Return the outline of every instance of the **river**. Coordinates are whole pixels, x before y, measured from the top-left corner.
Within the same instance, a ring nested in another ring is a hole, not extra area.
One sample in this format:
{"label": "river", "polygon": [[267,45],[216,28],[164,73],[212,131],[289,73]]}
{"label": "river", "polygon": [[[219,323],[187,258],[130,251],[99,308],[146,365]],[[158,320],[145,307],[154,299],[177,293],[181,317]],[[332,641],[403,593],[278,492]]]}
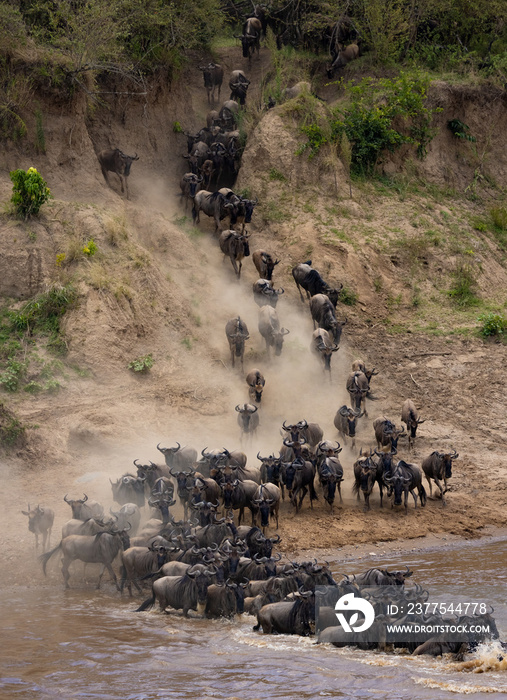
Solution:
{"label": "river", "polygon": [[[121,598],[108,583],[100,593],[78,581],[77,575],[70,580],[76,588],[66,591],[57,583],[5,589],[0,592],[2,623],[0,700],[47,700],[83,698],[101,700],[207,699],[242,700],[285,698],[342,698],[405,700],[440,700],[466,694],[474,698],[506,698],[507,689],[507,658],[499,660],[499,644],[484,645],[463,665],[444,659],[405,656],[316,645],[314,639],[285,636],[267,636],[253,631],[254,618],[244,615],[240,621],[185,619],[176,614],[134,613],[135,604],[125,596]],[[340,563],[339,559],[330,562],[332,571],[361,572],[373,565],[399,568],[407,564],[414,570],[413,579],[436,595],[459,600],[483,600],[493,605],[501,638],[507,641],[507,538],[458,543],[432,549]]]}

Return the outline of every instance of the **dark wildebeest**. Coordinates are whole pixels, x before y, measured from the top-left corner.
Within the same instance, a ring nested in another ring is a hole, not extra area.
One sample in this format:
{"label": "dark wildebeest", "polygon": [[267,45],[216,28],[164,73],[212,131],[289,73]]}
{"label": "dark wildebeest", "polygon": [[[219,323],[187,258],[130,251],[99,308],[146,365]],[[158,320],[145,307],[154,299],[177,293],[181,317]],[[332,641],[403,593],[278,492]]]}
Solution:
{"label": "dark wildebeest", "polygon": [[237,220],[238,226],[241,222],[242,232],[245,230],[245,225],[251,223],[254,208],[258,203],[258,199],[252,200],[241,197],[238,205]]}
{"label": "dark wildebeest", "polygon": [[122,506],[128,503],[134,503],[139,507],[145,506],[145,477],[134,476],[130,474],[125,474],[114,482],[110,480],[113,497],[113,501]]}
{"label": "dark wildebeest", "polygon": [[[313,464],[298,456],[294,461],[287,463],[283,463],[282,472],[282,479],[289,493],[290,499],[292,504],[296,510],[296,514],[300,510],[305,496],[309,491],[310,506],[313,510],[313,500],[319,500],[314,487],[315,470]],[[300,495],[299,503],[296,499]]]}
{"label": "dark wildebeest", "polygon": [[203,181],[203,177],[192,173],[186,173],[182,178],[180,182],[181,195],[184,200],[185,206],[185,213],[187,210],[189,200],[193,202],[193,199],[200,187],[200,185]]}
{"label": "dark wildebeest", "polygon": [[[432,487],[431,478],[440,490],[440,495],[442,499],[442,505],[446,505],[444,495],[447,491],[447,481],[452,475],[452,461],[458,458],[459,454],[455,451],[448,453],[434,451],[422,461],[422,468],[429,485],[430,493],[432,497]],[[439,481],[444,480],[444,489]]]}
{"label": "dark wildebeest", "polygon": [[422,483],[422,473],[420,468],[414,464],[410,464],[400,460],[397,465],[393,469],[390,476],[384,475],[383,479],[385,483],[391,486],[393,490],[392,501],[392,508],[395,505],[401,505],[402,501],[402,493],[404,493],[404,504],[406,514],[408,514],[408,494],[411,493],[414,499],[415,509],[417,506],[417,496],[414,491],[417,489],[422,508],[426,503],[426,493]]}
{"label": "dark wildebeest", "polygon": [[331,65],[327,70],[327,77],[331,79],[337,69],[345,67],[349,63],[357,58],[359,54],[359,47],[355,44],[351,44],[338,53],[334,59]]}
{"label": "dark wildebeest", "polygon": [[257,250],[253,252],[252,257],[253,262],[261,278],[266,280],[271,281],[274,269],[275,266],[281,262],[277,259],[274,260],[271,254],[263,250]]}
{"label": "dark wildebeest", "polygon": [[101,563],[103,567],[98,580],[97,589],[99,589],[103,573],[107,569],[118,590],[120,590],[115,572],[112,568],[112,563],[121,549],[128,549],[130,544],[127,529],[121,530],[111,529],[91,536],[81,535],[71,535],[63,539],[57,547],[39,557],[43,565],[44,574],[46,574],[46,566],[48,561],[56,552],[61,550],[63,555],[62,572],[65,584],[65,588],[69,588],[68,581],[70,577],[69,566],[75,559],[88,563]]}
{"label": "dark wildebeest", "polygon": [[207,589],[211,582],[209,578],[215,574],[212,570],[202,570],[196,567],[191,567],[183,576],[166,576],[155,581],[152,587],[152,597],[143,602],[136,612],[148,610],[152,608],[156,600],[158,601],[162,612],[169,606],[177,610],[183,609],[183,615],[187,618],[189,610],[194,610],[203,615],[205,610],[207,595]]}
{"label": "dark wildebeest", "polygon": [[205,189],[209,188],[211,180],[215,172],[214,167],[213,161],[210,159],[206,159],[200,169],[200,172],[203,178],[203,184]]}
{"label": "dark wildebeest", "polygon": [[91,518],[99,519],[103,517],[104,513],[104,509],[101,504],[94,500],[89,500],[87,495],[85,493],[83,499],[77,499],[73,500],[67,499],[67,493],[64,497],[64,501],[72,508],[72,517],[79,520],[87,520]]}
{"label": "dark wildebeest", "polygon": [[[452,620],[452,625],[464,631],[460,632],[459,639],[454,641],[449,641],[449,633],[444,632],[427,640],[416,648],[411,654],[420,655],[424,654],[438,656],[448,653],[458,654],[461,660],[465,652],[474,652],[480,643],[490,639],[499,639],[499,634],[495,619],[491,616],[495,609],[490,605],[491,611],[477,615],[464,615]],[[505,649],[505,642],[501,646]]]}
{"label": "dark wildebeest", "polygon": [[207,95],[208,103],[214,103],[215,97],[215,89],[218,88],[218,99],[220,99],[220,93],[223,80],[223,68],[218,64],[211,62],[206,66],[198,66],[198,69],[203,72],[204,85],[207,91]]}
{"label": "dark wildebeest", "polygon": [[238,317],[229,320],[226,325],[225,330],[231,354],[231,359],[232,367],[235,368],[235,358],[240,358],[241,363],[241,367],[243,370],[243,359],[245,347],[245,341],[249,339],[249,333],[245,322]]}
{"label": "dark wildebeest", "polygon": [[192,468],[197,459],[197,449],[187,446],[181,447],[180,443],[176,442],[176,447],[159,448],[160,442],[157,446],[157,449],[164,455],[166,464],[170,469],[181,470],[187,470]]}
{"label": "dark wildebeest", "polygon": [[314,324],[314,328],[318,327],[323,328],[329,332],[333,337],[336,344],[339,345],[343,327],[347,324],[347,320],[339,322],[336,318],[335,309],[330,299],[325,294],[316,294],[310,298],[310,310]]}
{"label": "dark wildebeest", "polygon": [[238,103],[233,100],[227,100],[223,105],[219,113],[220,126],[226,130],[230,131],[236,126],[237,122],[237,116],[239,112],[239,107]]}
{"label": "dark wildebeest", "polygon": [[326,457],[319,467],[319,476],[324,493],[324,497],[331,509],[331,514],[333,514],[336,489],[338,489],[340,503],[342,503],[341,486],[341,481],[343,481],[343,468],[338,458],[336,457]]}
{"label": "dark wildebeest", "polygon": [[272,281],[265,279],[258,279],[253,285],[254,302],[260,307],[267,305],[271,306],[275,308],[277,304],[279,296],[284,293],[284,288],[274,289]]}
{"label": "dark wildebeest", "polygon": [[157,572],[166,563],[168,550],[167,548],[153,543],[150,547],[130,547],[121,553],[122,566],[120,586],[122,592],[126,582],[130,597],[132,595],[132,582],[140,594],[142,590],[139,582],[145,578],[150,574]]}
{"label": "dark wildebeest", "polygon": [[246,403],[241,405],[239,403],[234,409],[239,413],[238,418],[238,423],[241,429],[242,435],[251,435],[255,434],[259,424],[259,420],[258,407],[250,403]]}
{"label": "dark wildebeest", "polygon": [[204,163],[210,156],[210,149],[206,143],[202,141],[198,141],[192,148],[191,152],[188,154],[182,154],[182,157],[188,160],[192,173],[197,176]]}
{"label": "dark wildebeest", "polygon": [[289,432],[291,436],[291,440],[297,443],[300,438],[303,438],[303,443],[306,443],[313,447],[317,446],[322,440],[323,436],[323,431],[317,423],[309,423],[304,419],[295,424],[286,425],[285,421],[283,422],[282,427],[285,431]]}
{"label": "dark wildebeest", "polygon": [[252,507],[252,500],[258,488],[258,484],[251,480],[246,480],[240,481],[236,478],[233,482],[229,481],[223,484],[221,488],[223,500],[223,506],[226,511],[233,510],[239,510],[238,521],[238,525],[241,525],[241,522],[244,517],[244,511],[245,507],[251,511],[252,515],[252,527],[254,524],[254,519]]}
{"label": "dark wildebeest", "polygon": [[201,190],[194,196],[194,205],[192,211],[193,221],[194,225],[200,223],[200,213],[201,209],[207,216],[214,218],[215,224],[215,233],[220,229],[220,221],[230,215],[230,225],[232,226],[236,223],[237,211],[239,199],[236,195],[227,198],[219,192],[212,193],[205,190]]}
{"label": "dark wildebeest", "polygon": [[303,636],[308,636],[314,633],[315,629],[315,591],[307,591],[301,593],[297,592],[293,594],[294,600],[289,602],[284,601],[273,603],[263,606],[257,614],[257,624],[252,628],[257,632],[261,627],[265,634],[279,633],[284,634],[297,634]]}
{"label": "dark wildebeest", "polygon": [[269,516],[276,518],[276,529],[279,525],[278,518],[278,514],[281,494],[280,489],[273,483],[266,484],[261,484],[257,489],[252,501],[254,508],[252,512],[254,517],[254,526],[255,524],[255,511],[259,510],[261,518],[261,526],[264,533],[269,525]]}
{"label": "dark wildebeest", "polygon": [[124,193],[124,182],[127,196],[129,200],[128,179],[130,172],[132,162],[139,159],[138,155],[131,156],[125,155],[119,148],[100,151],[97,156],[101,167],[102,173],[107,184],[109,185],[107,172],[113,172],[117,174],[119,178],[121,186],[121,192]]}
{"label": "dark wildebeest", "polygon": [[352,449],[355,447],[355,440],[357,420],[364,415],[364,411],[362,413],[358,410],[349,408],[345,405],[339,408],[334,418],[334,425],[342,437],[345,443],[347,437],[351,437]]}
{"label": "dark wildebeest", "polygon": [[234,100],[238,101],[240,105],[245,105],[248,88],[250,82],[242,70],[234,70],[231,74],[229,81],[229,86],[231,90],[230,100]]}
{"label": "dark wildebeest", "polygon": [[206,123],[208,128],[215,126],[220,126],[220,122],[219,113],[217,110],[211,110],[207,113],[206,118]]}
{"label": "dark wildebeest", "polygon": [[170,469],[165,465],[157,465],[150,460],[149,464],[140,464],[138,459],[135,459],[133,463],[136,467],[138,472],[138,476],[145,479],[146,488],[151,492],[157,480],[163,477],[170,478]]}
{"label": "dark wildebeest", "polygon": [[271,455],[265,458],[260,456],[258,451],[257,457],[262,463],[261,470],[260,468],[261,483],[272,483],[281,489],[282,497],[284,500],[284,486],[281,480],[281,470],[282,464],[281,455],[278,457]]}
{"label": "dark wildebeest", "polygon": [[241,39],[242,47],[242,54],[244,58],[248,58],[251,62],[251,57],[256,49],[259,55],[260,49],[260,39],[262,28],[261,21],[255,17],[250,17],[245,22],[243,26],[243,34],[235,37]]}
{"label": "dark wildebeest", "polygon": [[396,428],[395,424],[385,417],[379,417],[373,421],[373,426],[377,443],[377,447],[379,450],[383,447],[389,447],[390,451],[398,449],[397,448],[399,438],[405,436],[404,428]]}
{"label": "dark wildebeest", "polygon": [[273,348],[276,356],[281,355],[285,335],[291,331],[279,326],[280,324],[276,310],[270,306],[262,306],[259,311],[259,319],[258,328],[260,333],[265,340],[268,357],[270,354],[270,349]]}
{"label": "dark wildebeest", "polygon": [[28,528],[30,532],[34,533],[35,539],[36,549],[38,549],[39,543],[39,535],[42,535],[42,549],[44,553],[46,550],[46,543],[49,547],[52,527],[54,520],[54,512],[52,509],[38,505],[33,509],[30,508],[30,504],[28,504],[28,511],[21,511],[24,515],[28,516]]}
{"label": "dark wildebeest", "polygon": [[407,578],[411,577],[413,573],[407,565],[405,571],[401,570],[390,571],[386,569],[382,569],[372,568],[360,574],[354,575],[353,582],[362,587],[389,586],[403,586]]}
{"label": "dark wildebeest", "polygon": [[244,589],[247,584],[243,583],[238,584],[228,579],[224,584],[212,584],[208,587],[205,611],[205,617],[210,618],[226,617],[230,618],[237,614],[242,614],[244,611]]}
{"label": "dark wildebeest", "polygon": [[236,275],[239,280],[241,272],[243,258],[249,256],[250,252],[248,238],[248,233],[241,234],[236,232],[233,230],[224,230],[219,237],[219,245],[221,250],[224,254],[224,257],[229,256]]}
{"label": "dark wildebeest", "polygon": [[331,362],[332,354],[339,349],[338,345],[332,341],[328,331],[322,328],[318,328],[313,332],[311,345],[310,348],[313,353],[322,361],[324,370],[329,372],[329,377],[331,377]]}
{"label": "dark wildebeest", "polygon": [[262,395],[263,390],[265,385],[265,380],[261,372],[257,369],[253,369],[247,374],[246,379],[249,388],[248,390],[250,399],[256,403],[261,403]]}
{"label": "dark wildebeest", "polygon": [[355,481],[353,487],[353,492],[357,494],[357,500],[360,501],[360,492],[363,493],[365,503],[364,510],[370,510],[370,506],[369,499],[374,487],[375,483],[378,483],[380,492],[380,505],[383,506],[383,487],[382,472],[378,464],[374,463],[371,454],[365,457],[361,457],[355,462],[353,466]]}
{"label": "dark wildebeest", "polygon": [[305,302],[301,290],[301,286],[306,292],[308,299],[318,294],[323,294],[327,296],[332,303],[334,307],[336,307],[340,293],[343,288],[343,283],[336,288],[332,288],[325,282],[316,269],[311,267],[311,259],[303,263],[299,264],[292,269],[292,274],[300,294],[301,301]]}
{"label": "dark wildebeest", "polygon": [[359,411],[360,411],[363,406],[363,414],[367,417],[366,403],[366,399],[369,389],[369,384],[366,375],[361,371],[355,371],[349,375],[346,381],[346,388],[350,397],[352,408]]}
{"label": "dark wildebeest", "polygon": [[409,448],[413,446],[415,439],[418,425],[424,423],[425,421],[419,419],[419,414],[414,404],[410,399],[406,399],[402,406],[401,421],[405,423],[407,432],[410,431],[408,440],[409,444]]}

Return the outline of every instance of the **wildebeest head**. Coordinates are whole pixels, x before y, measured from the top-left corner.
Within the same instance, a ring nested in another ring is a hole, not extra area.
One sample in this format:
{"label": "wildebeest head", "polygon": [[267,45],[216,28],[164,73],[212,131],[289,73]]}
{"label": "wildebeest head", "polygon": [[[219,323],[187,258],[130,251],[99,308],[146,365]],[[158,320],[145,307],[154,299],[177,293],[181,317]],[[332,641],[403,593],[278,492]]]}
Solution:
{"label": "wildebeest head", "polygon": [[324,292],[331,302],[335,308],[337,304],[339,299],[339,297],[341,292],[343,288],[343,284],[340,284],[339,288],[332,288],[328,287]]}
{"label": "wildebeest head", "polygon": [[28,504],[28,511],[20,511],[29,518],[28,523],[28,528],[30,532],[34,533],[36,526],[38,522],[41,518],[44,513],[44,509],[38,505],[33,509],[30,508],[30,504]]}
{"label": "wildebeest head", "polygon": [[266,458],[261,457],[259,452],[256,457],[263,463],[266,475],[266,481],[277,484],[279,483],[281,466],[281,457],[276,458],[273,454]]}
{"label": "wildebeest head", "polygon": [[187,576],[195,581],[196,587],[197,601],[199,605],[203,605],[206,603],[207,589],[210,584],[210,577],[217,573],[214,571],[209,569],[201,570],[194,567],[187,570],[186,575]]}
{"label": "wildebeest head", "polygon": [[72,512],[72,516],[76,519],[80,519],[82,507],[89,497],[85,494],[83,499],[76,499],[72,500],[68,499],[66,494],[64,497],[64,501],[70,505]]}
{"label": "wildebeest head", "polygon": [[437,453],[442,460],[445,471],[445,478],[447,479],[452,476],[452,461],[458,458],[459,454],[455,450],[451,453]]}
{"label": "wildebeest head", "polygon": [[351,437],[355,437],[356,430],[357,420],[364,415],[364,411],[362,412],[356,409],[351,409],[344,405],[339,410],[340,414],[347,422],[348,435]]}
{"label": "wildebeest head", "polygon": [[258,203],[258,199],[253,200],[247,199],[240,197],[240,214],[244,213],[244,217],[245,224],[251,223],[254,208]]}
{"label": "wildebeest head", "polygon": [[198,185],[203,181],[203,177],[197,175],[193,173],[188,173],[183,176],[183,180],[188,183],[189,189],[189,195],[191,198],[195,197]]}
{"label": "wildebeest head", "polygon": [[271,506],[275,503],[275,499],[260,499],[258,500],[253,500],[253,503],[258,506],[261,518],[261,525],[264,529],[264,527],[268,527],[269,523],[269,517],[271,509]]}
{"label": "wildebeest head", "polygon": [[193,481],[193,477],[194,471],[188,472],[185,471],[173,472],[171,468],[170,473],[177,481],[177,492],[179,497],[183,498],[189,494],[190,490],[190,485]]}
{"label": "wildebeest head", "polygon": [[392,486],[394,498],[394,505],[401,505],[402,501],[402,495],[408,486],[411,481],[411,477],[405,477],[401,471],[396,470],[389,476],[384,475],[384,481],[390,486]]}
{"label": "wildebeest head", "polygon": [[122,174],[126,177],[129,175],[132,163],[134,161],[139,159],[137,153],[133,156],[129,156],[125,154],[121,151],[119,151],[119,155],[123,164],[123,170]]}

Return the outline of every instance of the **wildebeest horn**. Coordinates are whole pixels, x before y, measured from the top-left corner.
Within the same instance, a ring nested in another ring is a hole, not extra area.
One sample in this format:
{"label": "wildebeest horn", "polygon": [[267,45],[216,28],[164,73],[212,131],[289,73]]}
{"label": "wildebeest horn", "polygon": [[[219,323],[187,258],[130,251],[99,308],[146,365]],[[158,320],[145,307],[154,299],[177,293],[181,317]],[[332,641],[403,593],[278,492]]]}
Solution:
{"label": "wildebeest horn", "polygon": [[290,332],[291,331],[282,327],[280,330],[280,333],[283,335],[289,334]]}
{"label": "wildebeest horn", "polygon": [[68,503],[69,503],[68,497],[67,499],[68,494],[67,493],[64,497],[64,501]]}
{"label": "wildebeest horn", "polygon": [[237,412],[241,412],[242,408],[241,410],[241,405],[238,404],[235,408],[235,409]]}
{"label": "wildebeest horn", "polygon": [[295,443],[288,438],[286,438],[283,440],[283,444],[288,447],[293,447],[294,444]]}
{"label": "wildebeest horn", "polygon": [[286,420],[285,422],[285,419],[282,425],[283,429],[290,432],[292,426],[287,427],[285,424]]}
{"label": "wildebeest horn", "polygon": [[83,503],[87,501],[88,500],[88,496],[86,494],[82,494],[84,495],[84,499],[82,499],[82,501]]}
{"label": "wildebeest horn", "polygon": [[303,419],[304,420],[299,421],[299,422],[297,425],[299,428],[304,429],[308,427],[308,425],[307,421]]}
{"label": "wildebeest horn", "polygon": [[456,459],[460,456],[459,455],[455,449],[454,451],[451,455],[451,460]]}
{"label": "wildebeest horn", "polygon": [[[161,448],[159,447],[160,443],[157,444],[157,449],[162,452],[165,452],[163,451],[167,448]],[[134,463],[135,465],[135,460]]]}
{"label": "wildebeest horn", "polygon": [[133,463],[136,467],[140,466],[137,464],[138,460],[139,459],[135,459],[133,462]]}
{"label": "wildebeest horn", "polygon": [[270,540],[273,544],[277,544],[279,543],[281,539],[279,535],[274,536],[276,537],[270,538]]}

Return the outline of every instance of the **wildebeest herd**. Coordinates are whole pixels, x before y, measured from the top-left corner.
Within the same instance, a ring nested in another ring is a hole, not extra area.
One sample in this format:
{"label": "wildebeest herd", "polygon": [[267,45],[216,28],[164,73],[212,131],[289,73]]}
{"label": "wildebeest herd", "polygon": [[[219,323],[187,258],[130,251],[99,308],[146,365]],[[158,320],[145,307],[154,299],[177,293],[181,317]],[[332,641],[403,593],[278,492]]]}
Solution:
{"label": "wildebeest herd", "polygon": [[[194,611],[209,618],[248,613],[258,618],[254,629],[265,633],[314,634],[317,624],[319,642],[365,647],[360,639],[345,635],[332,608],[321,603],[316,620],[316,599],[325,594],[317,588],[326,585],[340,595],[350,594],[374,602],[379,641],[368,643],[365,648],[405,647],[415,654],[462,653],[484,639],[476,632],[458,644],[444,637],[426,637],[414,628],[422,622],[436,624],[448,621],[441,614],[407,616],[403,623],[415,629],[408,642],[398,643],[387,636],[388,605],[399,601],[426,602],[429,593],[419,585],[404,585],[411,572],[371,569],[358,576],[334,579],[327,563],[288,561],[272,551],[281,539],[268,530],[279,527],[280,505],[287,498],[296,515],[301,511],[307,494],[311,508],[321,494],[333,516],[336,493],[341,503],[344,472],[339,456],[343,446],[334,439],[326,439],[320,426],[303,418],[294,424],[281,423],[284,438],[278,450],[264,456],[257,452],[258,465],[247,464],[247,454],[222,448],[198,451],[189,446],[157,447],[164,458],[164,464],[134,460],[135,469],[111,481],[112,499],[119,506],[106,514],[102,505],[86,497],[66,500],[73,516],[63,527],[60,544],[47,552],[55,514],[47,507],[28,508],[29,530],[42,539],[42,562],[44,573],[51,557],[60,552],[65,586],[69,587],[70,566],[75,560],[102,565],[97,588],[106,569],[119,591],[151,591],[136,611],[146,611],[158,603],[160,610]],[[248,225],[258,200],[242,197],[227,187],[219,187],[223,177],[235,178],[242,155],[237,120],[239,106],[244,104],[250,82],[242,70],[234,70],[230,78],[231,97],[218,112],[209,112],[206,125],[195,135],[187,134],[190,171],[183,175],[180,185],[186,208],[190,200],[194,224],[198,224],[201,211],[213,219],[221,251],[228,257],[239,280],[244,259],[250,255]],[[413,449],[418,426],[423,422],[413,401],[407,398],[400,411],[405,430],[383,415],[372,423],[377,448],[358,455],[353,467],[353,492],[364,497],[364,508],[370,510],[370,497],[377,483],[382,508],[385,490],[393,508],[403,503],[407,515],[409,492],[422,507],[428,501],[422,478],[437,485],[443,506],[457,451],[434,450],[418,465],[398,458],[398,441],[408,435],[408,447]],[[328,284],[309,260],[297,264],[291,271],[303,304],[308,301],[314,329],[309,347],[330,379],[333,354],[338,351],[347,319],[336,316],[343,284]],[[253,285],[253,299],[259,308],[258,330],[266,345],[266,356],[280,356],[288,330],[281,324],[276,306],[285,289],[274,287],[273,276],[280,259],[262,248],[251,255],[260,277]],[[370,384],[377,372],[356,359],[345,383],[351,402],[338,407],[333,421],[341,441],[354,449],[359,421],[367,417],[367,399],[374,400]],[[262,369],[252,368],[246,375],[248,400],[235,406],[242,439],[253,440],[260,423],[264,393],[269,394],[269,373],[266,380]],[[243,369],[245,346],[251,334],[239,314],[228,321],[225,328],[233,368]],[[125,186],[133,159],[117,149],[98,154],[105,180],[109,171],[116,172]],[[209,104],[219,97],[224,70],[216,63],[201,66]],[[259,48],[262,25],[258,18],[248,18],[241,36],[244,58]],[[499,636],[490,611],[478,616],[462,616],[458,623],[489,624],[491,637]],[[351,46],[337,54],[333,69],[358,56]],[[375,587],[390,588],[390,593],[379,598]],[[228,216],[231,228],[221,231],[221,222]],[[251,511],[251,525],[244,524],[245,510]],[[176,520],[173,507],[181,509],[183,518]],[[120,579],[112,566],[119,561]],[[210,192],[212,181],[218,189]]]}

